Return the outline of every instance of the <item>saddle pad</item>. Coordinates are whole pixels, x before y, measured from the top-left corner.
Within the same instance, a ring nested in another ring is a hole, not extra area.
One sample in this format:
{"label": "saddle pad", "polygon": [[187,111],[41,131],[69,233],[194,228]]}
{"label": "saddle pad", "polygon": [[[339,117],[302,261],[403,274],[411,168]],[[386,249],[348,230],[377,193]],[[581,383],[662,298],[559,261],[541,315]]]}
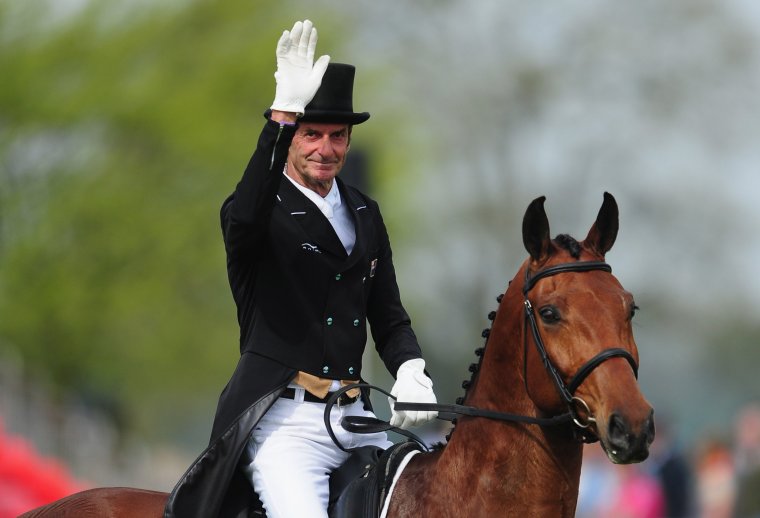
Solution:
{"label": "saddle pad", "polygon": [[399,464],[393,477],[393,480],[389,488],[383,504],[382,510],[380,514],[380,518],[386,518],[390,502],[396,483],[401,475],[406,466],[412,457],[420,452],[420,450],[414,450],[405,455]]}

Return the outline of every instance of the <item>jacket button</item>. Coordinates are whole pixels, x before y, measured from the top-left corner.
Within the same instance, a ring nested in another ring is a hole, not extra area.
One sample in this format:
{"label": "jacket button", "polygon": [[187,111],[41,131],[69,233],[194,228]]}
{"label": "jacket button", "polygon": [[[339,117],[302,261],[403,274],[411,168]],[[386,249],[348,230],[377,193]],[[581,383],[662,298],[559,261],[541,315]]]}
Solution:
{"label": "jacket button", "polygon": [[349,367],[348,372],[349,374],[353,374],[354,373],[354,369],[353,367]]}
{"label": "jacket button", "polygon": [[355,319],[353,322],[353,325],[356,327],[358,327],[360,323],[360,320],[359,319]]}
{"label": "jacket button", "polygon": [[332,317],[328,317],[326,320],[327,325],[330,326],[331,326],[333,322],[333,318]]}
{"label": "jacket button", "polygon": [[322,371],[325,375],[326,374],[329,372],[329,367],[327,366],[323,366]]}
{"label": "jacket button", "polygon": [[341,280],[342,276],[339,272],[337,275],[336,273],[335,280],[337,281]]}

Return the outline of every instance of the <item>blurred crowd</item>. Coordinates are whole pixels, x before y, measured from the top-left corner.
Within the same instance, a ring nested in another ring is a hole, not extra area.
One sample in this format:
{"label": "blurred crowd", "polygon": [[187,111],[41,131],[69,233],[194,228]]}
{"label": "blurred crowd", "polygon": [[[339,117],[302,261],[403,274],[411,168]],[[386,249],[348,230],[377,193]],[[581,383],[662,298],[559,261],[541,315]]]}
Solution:
{"label": "blurred crowd", "polygon": [[688,450],[681,448],[667,422],[657,421],[657,436],[652,448],[650,458],[642,464],[619,466],[612,465],[598,445],[586,446],[585,451],[577,513],[578,518],[760,518],[760,404],[748,404],[739,411],[729,435],[704,437]]}

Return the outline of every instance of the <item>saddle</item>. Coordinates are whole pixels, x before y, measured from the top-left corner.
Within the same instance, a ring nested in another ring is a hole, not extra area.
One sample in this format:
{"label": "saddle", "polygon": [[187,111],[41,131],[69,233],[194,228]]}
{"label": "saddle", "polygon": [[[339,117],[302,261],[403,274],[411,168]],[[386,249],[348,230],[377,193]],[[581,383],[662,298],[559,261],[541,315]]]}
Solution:
{"label": "saddle", "polygon": [[330,411],[341,395],[355,387],[365,390],[374,389],[395,400],[393,395],[381,388],[365,383],[357,383],[345,386],[334,392],[325,404],[324,421],[329,435],[338,448],[351,454],[346,462],[330,475],[330,501],[327,514],[331,518],[378,518],[399,466],[408,453],[427,449],[423,441],[411,432],[399,428],[377,418],[358,416],[346,416],[341,421],[341,425],[345,430],[355,433],[373,433],[389,431],[408,437],[410,441],[396,444],[386,450],[373,446],[346,449],[335,436],[330,423]]}
{"label": "saddle", "polygon": [[[364,447],[358,449],[377,450],[381,451],[354,452],[350,458],[339,468],[330,475],[330,504],[327,515],[331,518],[378,518],[388,495],[395,475],[402,461],[410,452],[423,450],[417,443],[410,441],[397,444],[385,450],[375,447]],[[379,457],[374,465],[364,464],[368,454],[373,456],[379,453]],[[346,487],[340,487],[347,481]]]}

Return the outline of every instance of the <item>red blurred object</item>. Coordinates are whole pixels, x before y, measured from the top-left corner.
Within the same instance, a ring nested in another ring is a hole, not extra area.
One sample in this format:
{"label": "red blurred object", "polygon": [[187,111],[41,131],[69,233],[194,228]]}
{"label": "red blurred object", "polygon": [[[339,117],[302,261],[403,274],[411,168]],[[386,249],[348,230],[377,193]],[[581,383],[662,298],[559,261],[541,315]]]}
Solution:
{"label": "red blurred object", "polygon": [[6,434],[0,419],[0,518],[15,518],[20,514],[84,489],[84,485],[74,479],[65,467],[56,460],[42,457],[26,439]]}

